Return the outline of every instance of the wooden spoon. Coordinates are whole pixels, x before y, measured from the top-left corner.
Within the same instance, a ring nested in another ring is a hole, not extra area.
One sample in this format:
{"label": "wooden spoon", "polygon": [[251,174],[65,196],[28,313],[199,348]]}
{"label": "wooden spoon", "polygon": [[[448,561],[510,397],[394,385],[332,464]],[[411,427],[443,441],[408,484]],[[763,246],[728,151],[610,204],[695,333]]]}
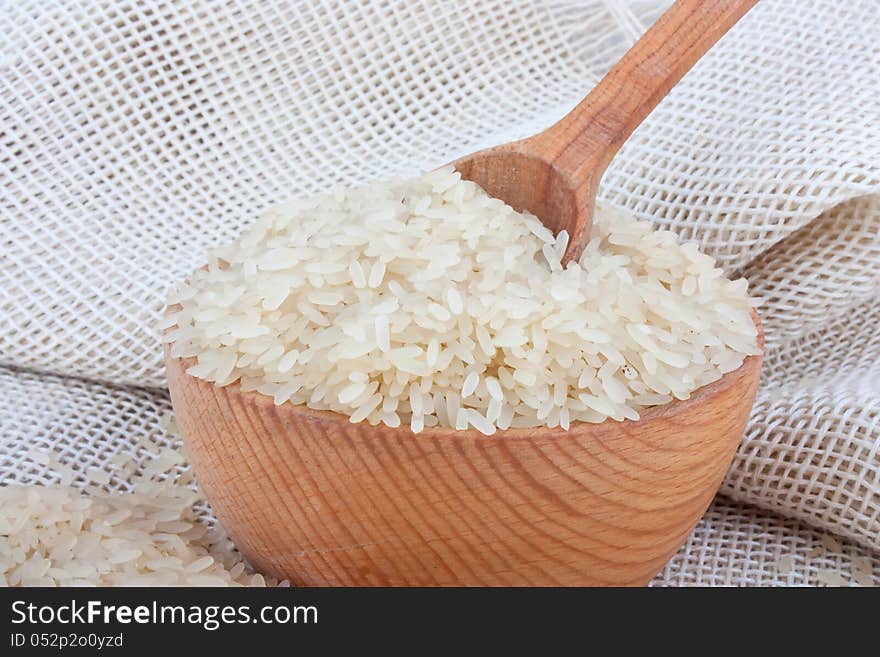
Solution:
{"label": "wooden spoon", "polygon": [[464,178],[476,182],[492,196],[503,200],[517,210],[531,212],[555,233],[567,229],[570,238],[562,264],[578,258],[589,239],[598,184],[610,161],[633,131],[702,55],[755,4],[758,0],[678,0],[642,37],[609,72],[584,100],[555,125],[532,137],[474,153],[456,161],[454,165]]}

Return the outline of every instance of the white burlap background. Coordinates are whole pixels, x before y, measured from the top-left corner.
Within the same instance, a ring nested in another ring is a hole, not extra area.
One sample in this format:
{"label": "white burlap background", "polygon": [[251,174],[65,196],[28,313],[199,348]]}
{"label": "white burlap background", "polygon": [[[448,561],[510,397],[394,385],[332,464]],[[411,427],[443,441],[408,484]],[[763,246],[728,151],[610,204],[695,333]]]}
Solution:
{"label": "white burlap background", "polygon": [[[156,331],[166,287],[202,261],[206,247],[233,236],[266,204],[324,188],[431,168],[468,151],[534,133],[567,112],[669,3],[658,0],[553,1],[238,1],[21,0],[0,4],[0,482],[47,482],[53,476],[27,456],[33,446],[49,447],[81,471],[149,436],[161,437],[158,418],[169,409]],[[846,577],[853,558],[871,558],[880,573],[880,223],[880,8],[876,1],[762,0],[670,94],[620,152],[603,180],[602,197],[696,241],[730,272],[744,273],[766,303],[761,311],[767,334],[765,377],[747,434],[715,505],[679,554],[655,580],[660,584],[813,584],[837,569]],[[842,536],[843,549],[813,550],[823,531]],[[791,574],[777,565],[787,555],[794,561]]]}

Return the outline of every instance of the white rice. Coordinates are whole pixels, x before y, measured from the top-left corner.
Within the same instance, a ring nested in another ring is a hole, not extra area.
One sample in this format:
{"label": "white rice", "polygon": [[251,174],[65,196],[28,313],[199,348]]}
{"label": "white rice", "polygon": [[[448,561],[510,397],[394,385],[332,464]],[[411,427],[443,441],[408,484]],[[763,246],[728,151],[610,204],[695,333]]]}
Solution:
{"label": "white rice", "polygon": [[251,571],[219,525],[209,526],[197,514],[197,507],[204,499],[192,484],[190,471],[182,470],[185,458],[176,450],[165,448],[138,465],[130,455],[111,459],[116,475],[127,476],[136,467],[142,474],[131,477],[129,493],[106,492],[106,475],[95,477],[91,468],[84,490],[70,485],[75,473],[61,464],[50,453],[31,454],[34,459],[62,476],[62,485],[0,485],[0,586],[263,586],[277,583]]}
{"label": "white rice", "polygon": [[278,404],[289,402],[348,415],[352,421],[408,426],[416,432],[427,426],[472,427],[487,434],[510,427],[567,426],[576,422],[637,419],[642,409],[680,398],[738,368],[746,356],[759,353],[745,279],[731,282],[694,244],[677,244],[674,235],[601,204],[596,211],[596,229],[579,262],[560,265],[569,235],[554,236],[534,217],[511,209],[447,167],[413,180],[376,184],[359,189],[335,189],[327,195],[274,207],[234,243],[213,250],[208,265],[171,293],[169,303],[181,307],[166,320],[172,356],[197,358],[188,373],[221,386],[239,381],[243,390],[269,395]]}

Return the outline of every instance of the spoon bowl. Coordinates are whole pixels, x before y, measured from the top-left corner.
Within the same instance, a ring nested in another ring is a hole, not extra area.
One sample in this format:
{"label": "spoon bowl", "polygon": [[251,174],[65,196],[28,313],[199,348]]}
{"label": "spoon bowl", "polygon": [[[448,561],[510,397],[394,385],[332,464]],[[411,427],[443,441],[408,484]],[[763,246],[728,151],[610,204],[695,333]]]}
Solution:
{"label": "spoon bowl", "polygon": [[[649,409],[636,421],[573,424],[569,430],[541,428],[500,430],[490,438],[477,432],[434,427],[415,435],[408,428],[350,422],[348,416],[286,403],[277,407],[271,398],[232,384],[222,388],[185,374],[192,361],[166,357],[171,397],[188,456],[213,509],[240,550],[258,570],[300,586],[642,585],[647,583],[681,545],[712,500],[740,442],[758,386],[762,357],[750,355],[741,367],[693,393],[690,398]],[[764,342],[757,314],[759,346]]]}
{"label": "spoon bowl", "polygon": [[529,141],[523,140],[478,152],[456,161],[453,165],[463,178],[475,182],[492,197],[502,199],[517,211],[527,211],[540,218],[541,222],[555,233],[564,230],[572,231],[577,221],[582,220],[588,225],[592,223],[593,205],[582,201],[586,191],[568,175],[539,154],[533,152]]}

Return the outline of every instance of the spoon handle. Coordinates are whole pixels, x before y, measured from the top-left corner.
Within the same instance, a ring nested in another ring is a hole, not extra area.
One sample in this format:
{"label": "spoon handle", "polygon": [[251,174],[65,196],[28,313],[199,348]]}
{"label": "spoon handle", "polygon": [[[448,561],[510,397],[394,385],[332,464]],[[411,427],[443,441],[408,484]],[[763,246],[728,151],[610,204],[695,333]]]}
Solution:
{"label": "spoon handle", "polygon": [[724,34],[755,4],[758,0],[678,0],[654,24],[586,97],[571,112],[550,128],[527,140],[526,149],[540,151],[545,159],[551,159],[555,169],[567,177],[585,201],[592,203],[600,179],[610,161],[628,137],[669,91],[697,61]]}

